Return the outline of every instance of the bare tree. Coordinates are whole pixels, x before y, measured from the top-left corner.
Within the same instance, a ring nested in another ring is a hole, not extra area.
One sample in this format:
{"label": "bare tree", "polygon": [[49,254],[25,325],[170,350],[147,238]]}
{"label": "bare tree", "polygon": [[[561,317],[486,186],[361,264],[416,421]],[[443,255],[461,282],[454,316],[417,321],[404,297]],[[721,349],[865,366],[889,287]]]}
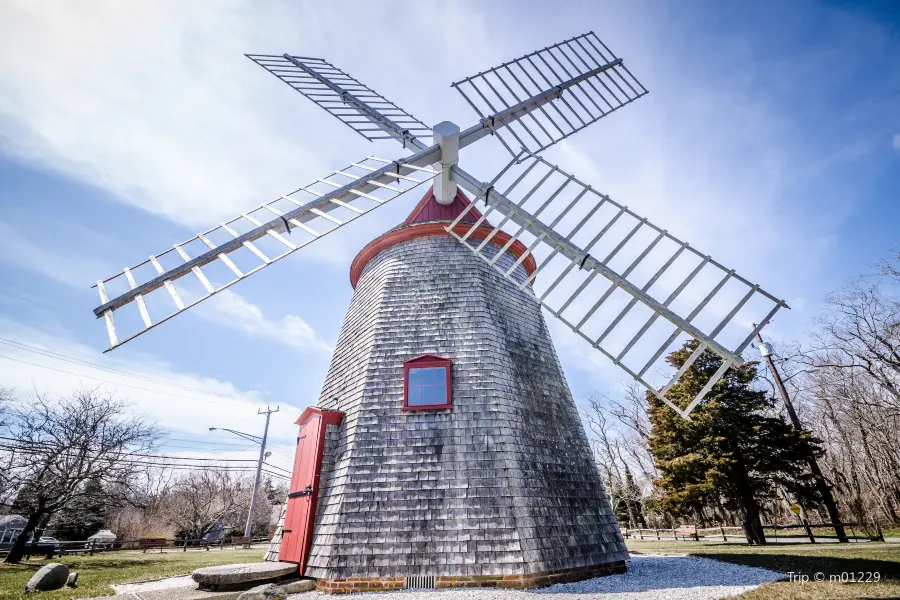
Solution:
{"label": "bare tree", "polygon": [[121,539],[135,539],[143,537],[171,537],[171,525],[167,520],[167,512],[168,502],[174,482],[174,471],[170,469],[156,468],[140,474],[134,481],[126,502],[112,508],[107,518],[107,526],[117,533]]}
{"label": "bare tree", "polygon": [[900,270],[896,261],[882,263],[879,273],[853,279],[836,292],[827,297],[825,310],[818,319],[810,342],[801,347],[786,345],[779,354],[779,369],[785,373],[803,420],[815,435],[824,441],[826,452],[822,464],[826,477],[834,484],[841,510],[859,522],[866,523],[875,518],[883,522],[897,523],[900,518],[900,447],[895,441],[900,438],[900,296],[897,292]]}
{"label": "bare tree", "polygon": [[66,504],[86,493],[88,481],[94,480],[103,483],[104,494],[115,495],[127,492],[136,476],[147,468],[136,456],[152,450],[158,437],[157,429],[138,417],[126,416],[126,405],[98,389],[81,389],[73,392],[71,396],[55,402],[40,394],[23,407],[12,407],[0,434],[0,449],[7,467],[4,488],[13,499],[13,507],[27,518],[24,529],[12,546],[4,562],[15,563],[21,560],[30,536],[38,540],[48,520]]}
{"label": "bare tree", "polygon": [[622,440],[621,449],[627,458],[632,470],[639,474],[639,478],[646,486],[659,476],[652,456],[648,448],[650,436],[650,425],[645,391],[634,382],[626,387],[622,396],[610,399],[608,405],[610,413],[617,421]]}
{"label": "bare tree", "polygon": [[818,320],[818,330],[814,335],[812,344],[807,354],[807,362],[815,368],[861,372],[881,387],[883,392],[869,399],[869,403],[880,408],[887,408],[900,415],[900,299],[888,294],[883,290],[884,282],[877,278],[865,277],[853,280],[827,298],[827,310]]}
{"label": "bare tree", "polygon": [[823,367],[810,374],[805,396],[813,432],[825,442],[826,451],[825,460],[826,474],[835,484],[845,511],[853,516],[856,521],[865,523],[874,518],[893,523],[900,521],[900,449],[897,444],[900,434],[900,413],[894,410],[890,392],[864,370]]}
{"label": "bare tree", "polygon": [[[166,511],[168,520],[175,526],[176,535],[191,539],[198,539],[224,525],[231,527],[237,526],[246,515],[252,482],[248,482],[224,469],[219,470],[212,468],[187,472],[177,479],[167,499],[168,505]],[[265,503],[260,503],[261,510]]]}
{"label": "bare tree", "polygon": [[[634,430],[636,425],[626,414],[625,404],[611,399],[601,393],[593,392],[585,400],[587,407],[584,411],[584,420],[587,424],[596,459],[597,468],[604,482],[614,510],[621,521],[627,519],[629,526],[634,527],[644,523],[642,504],[652,488],[652,481],[655,470],[644,438]],[[638,478],[633,477],[635,472],[639,473]]]}

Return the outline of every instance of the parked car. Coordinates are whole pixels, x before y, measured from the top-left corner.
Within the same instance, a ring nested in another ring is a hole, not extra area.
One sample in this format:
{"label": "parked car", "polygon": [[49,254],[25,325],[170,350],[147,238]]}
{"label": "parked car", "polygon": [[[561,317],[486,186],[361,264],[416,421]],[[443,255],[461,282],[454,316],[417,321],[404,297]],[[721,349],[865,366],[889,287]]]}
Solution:
{"label": "parked car", "polygon": [[[48,558],[52,558],[53,554],[60,548],[61,544],[58,539],[48,536],[41,536],[38,540],[37,544],[33,544],[33,538],[30,537],[26,546],[26,556],[39,555],[44,555]],[[1,543],[0,544],[0,550],[10,550],[18,536]]]}
{"label": "parked car", "polygon": [[41,536],[39,539],[39,545],[43,545],[47,544],[52,545],[55,547],[60,547],[60,541],[53,537],[49,536]]}

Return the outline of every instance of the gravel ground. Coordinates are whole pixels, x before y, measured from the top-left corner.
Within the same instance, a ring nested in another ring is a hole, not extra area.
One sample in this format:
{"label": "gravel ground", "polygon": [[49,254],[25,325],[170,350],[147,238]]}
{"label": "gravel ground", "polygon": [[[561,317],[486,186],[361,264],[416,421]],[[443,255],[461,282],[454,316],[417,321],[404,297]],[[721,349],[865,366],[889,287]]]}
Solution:
{"label": "gravel ground", "polygon": [[[534,590],[503,590],[470,588],[462,589],[394,592],[405,600],[542,600],[535,595],[549,595],[551,600],[713,600],[741,594],[763,583],[775,581],[784,577],[782,573],[751,567],[741,566],[708,559],[684,556],[632,555],[628,573],[597,578],[576,583],[560,584]],[[385,600],[386,593],[361,593],[352,595],[352,600]],[[303,594],[290,595],[290,600],[303,600]]]}
{"label": "gravel ground", "polygon": [[[713,600],[741,594],[762,584],[783,578],[783,574],[768,570],[731,564],[703,558],[683,556],[634,554],[631,559],[628,572],[624,574],[597,578],[576,583],[560,584],[534,590],[504,590],[471,588],[461,589],[352,594],[352,600],[382,600],[391,595],[400,596],[404,600]],[[185,587],[197,587],[189,575],[142,583],[113,585],[116,594],[138,593]],[[290,600],[307,600],[319,595],[295,594],[290,596]],[[540,595],[549,595],[546,599],[536,598]]]}
{"label": "gravel ground", "polygon": [[131,593],[136,593],[159,590],[183,587],[197,587],[197,584],[192,580],[190,575],[187,576],[173,577],[141,583],[125,584],[116,584],[111,586],[117,595]]}

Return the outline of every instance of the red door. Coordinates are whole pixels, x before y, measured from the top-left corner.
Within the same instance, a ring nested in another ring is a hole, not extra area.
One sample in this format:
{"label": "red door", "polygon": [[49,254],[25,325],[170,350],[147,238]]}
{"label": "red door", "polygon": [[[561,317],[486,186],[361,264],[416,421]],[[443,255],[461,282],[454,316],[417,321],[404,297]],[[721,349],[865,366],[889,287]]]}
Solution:
{"label": "red door", "polygon": [[339,424],[343,414],[309,407],[296,422],[300,427],[287,506],[278,560],[298,564],[300,573],[304,572],[312,539],[325,438],[325,428],[330,424]]}

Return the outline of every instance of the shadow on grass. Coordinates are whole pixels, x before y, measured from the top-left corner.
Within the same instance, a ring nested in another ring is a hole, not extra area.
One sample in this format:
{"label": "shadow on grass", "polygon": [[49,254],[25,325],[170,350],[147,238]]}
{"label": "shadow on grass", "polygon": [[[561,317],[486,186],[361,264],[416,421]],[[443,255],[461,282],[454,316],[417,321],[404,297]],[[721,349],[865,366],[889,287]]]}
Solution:
{"label": "shadow on grass", "polygon": [[891,580],[900,582],[900,563],[896,562],[863,558],[805,555],[798,555],[767,553],[762,554],[715,552],[706,552],[692,555],[730,563],[763,568],[787,573],[790,572],[812,576],[816,573],[823,573],[827,579],[831,575],[839,576],[843,573],[854,573],[858,578],[860,573],[879,573],[882,581]]}
{"label": "shadow on grass", "polygon": [[105,559],[95,559],[85,560],[78,558],[63,557],[50,560],[43,560],[39,562],[27,560],[22,562],[8,565],[0,562],[1,568],[36,571],[45,565],[55,561],[64,564],[73,570],[79,570],[90,571],[108,569],[120,569],[132,567],[144,568],[164,564],[177,564],[177,562],[161,558],[146,558],[134,559],[129,557],[124,559],[112,557]]}

